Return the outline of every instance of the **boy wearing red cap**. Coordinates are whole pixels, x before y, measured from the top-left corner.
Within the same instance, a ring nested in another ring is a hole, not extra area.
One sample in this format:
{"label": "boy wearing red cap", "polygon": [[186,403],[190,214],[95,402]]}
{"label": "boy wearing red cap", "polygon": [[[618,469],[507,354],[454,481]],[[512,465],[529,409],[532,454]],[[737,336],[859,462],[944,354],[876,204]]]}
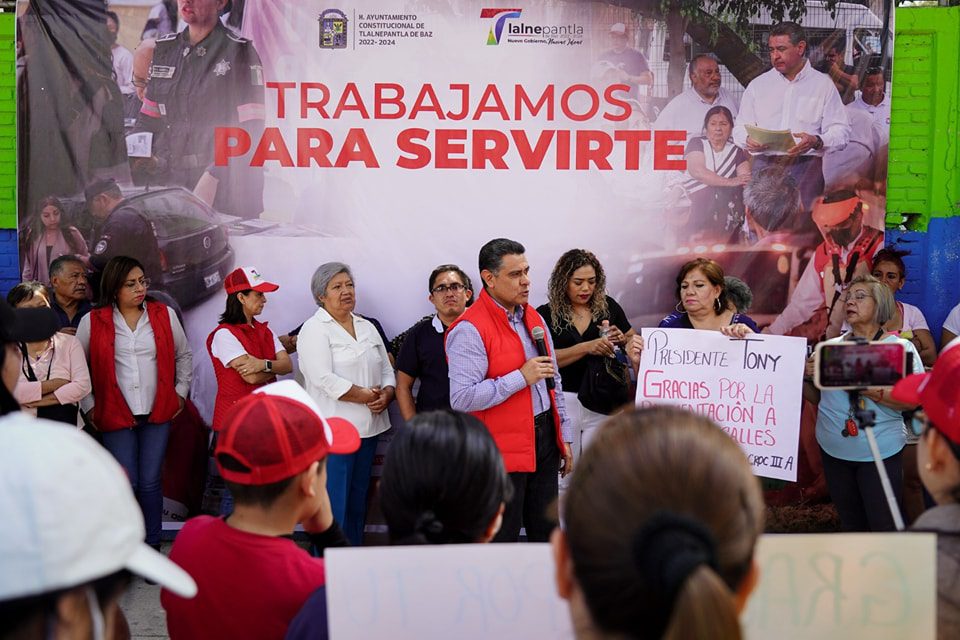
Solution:
{"label": "boy wearing red cap", "polygon": [[163,590],[161,597],[171,638],[283,638],[288,625],[309,595],[325,583],[323,559],[311,556],[290,538],[299,522],[317,547],[342,546],[347,542],[333,518],[326,487],[326,456],[330,453],[353,453],[360,445],[359,435],[351,423],[337,418],[323,418],[310,397],[294,381],[284,381],[262,387],[235,404],[226,414],[215,452],[216,463],[235,500],[235,511],[226,519],[201,516],[188,521],[177,537],[169,557],[189,572],[198,584],[198,596],[190,601]]}
{"label": "boy wearing red cap", "polygon": [[918,467],[923,483],[938,505],[924,513],[915,521],[912,529],[938,533],[937,578],[938,599],[937,608],[937,638],[943,639],[960,637],[960,340],[955,340],[941,353],[931,372],[909,376],[896,384],[891,395],[897,401],[922,405],[925,428],[918,447]]}

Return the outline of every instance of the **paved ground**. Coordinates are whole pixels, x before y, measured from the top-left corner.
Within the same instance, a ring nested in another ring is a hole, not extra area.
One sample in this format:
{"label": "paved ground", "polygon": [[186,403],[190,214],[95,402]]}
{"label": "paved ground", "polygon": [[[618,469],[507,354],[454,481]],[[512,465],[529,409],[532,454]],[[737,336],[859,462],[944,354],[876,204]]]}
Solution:
{"label": "paved ground", "polygon": [[[121,606],[128,622],[133,640],[168,638],[164,612],[160,604],[160,587],[148,584],[141,578],[135,577],[131,585],[121,601]],[[162,550],[165,554],[169,553],[171,543],[163,543]]]}

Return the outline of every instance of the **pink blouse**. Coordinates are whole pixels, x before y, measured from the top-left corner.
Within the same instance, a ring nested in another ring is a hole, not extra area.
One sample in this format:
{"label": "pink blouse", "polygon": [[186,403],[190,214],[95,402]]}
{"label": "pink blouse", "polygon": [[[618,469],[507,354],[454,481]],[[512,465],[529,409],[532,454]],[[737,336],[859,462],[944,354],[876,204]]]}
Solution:
{"label": "pink blouse", "polygon": [[[51,379],[65,379],[71,381],[52,392],[61,405],[77,403],[90,393],[92,386],[83,348],[77,337],[57,331],[53,336],[48,347],[35,358],[30,357],[30,363],[37,381],[33,382],[28,380],[26,363],[22,362],[19,378],[13,394],[16,400],[22,405],[41,400],[41,382]],[[23,411],[33,415],[37,413],[36,408],[23,407]]]}

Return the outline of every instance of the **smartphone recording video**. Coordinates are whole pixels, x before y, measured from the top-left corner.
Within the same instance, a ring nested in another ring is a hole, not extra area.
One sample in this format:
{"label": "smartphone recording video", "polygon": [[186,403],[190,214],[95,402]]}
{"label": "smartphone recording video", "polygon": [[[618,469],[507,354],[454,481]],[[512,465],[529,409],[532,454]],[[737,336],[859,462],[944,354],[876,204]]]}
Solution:
{"label": "smartphone recording video", "polygon": [[819,389],[840,390],[850,390],[876,388],[890,388],[908,372],[907,352],[903,344],[892,342],[872,342],[868,343],[846,342],[833,342],[816,345],[814,383]]}

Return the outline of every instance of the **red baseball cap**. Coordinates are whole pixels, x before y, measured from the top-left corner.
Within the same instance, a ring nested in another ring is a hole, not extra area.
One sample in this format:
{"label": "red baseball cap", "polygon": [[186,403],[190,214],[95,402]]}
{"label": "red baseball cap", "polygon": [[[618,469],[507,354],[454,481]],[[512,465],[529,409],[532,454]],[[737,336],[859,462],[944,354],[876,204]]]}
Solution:
{"label": "red baseball cap", "polygon": [[[263,485],[281,481],[304,471],[314,462],[322,459],[329,453],[344,454],[356,452],[360,445],[360,437],[354,425],[342,418],[325,418],[313,400],[302,387],[291,379],[266,385],[240,400],[228,411],[218,438],[215,455],[221,475],[225,480],[244,485]],[[225,468],[221,456],[229,456],[245,469]]]}
{"label": "red baseball cap", "polygon": [[246,267],[239,267],[226,276],[224,280],[224,287],[227,293],[231,294],[247,290],[253,290],[265,293],[275,291],[280,288],[278,285],[265,281],[255,267],[248,266]]}
{"label": "red baseball cap", "polygon": [[907,376],[896,384],[892,391],[892,396],[895,400],[911,404],[920,404],[931,422],[948,438],[956,444],[960,444],[960,340],[955,339],[940,353],[931,372]]}

